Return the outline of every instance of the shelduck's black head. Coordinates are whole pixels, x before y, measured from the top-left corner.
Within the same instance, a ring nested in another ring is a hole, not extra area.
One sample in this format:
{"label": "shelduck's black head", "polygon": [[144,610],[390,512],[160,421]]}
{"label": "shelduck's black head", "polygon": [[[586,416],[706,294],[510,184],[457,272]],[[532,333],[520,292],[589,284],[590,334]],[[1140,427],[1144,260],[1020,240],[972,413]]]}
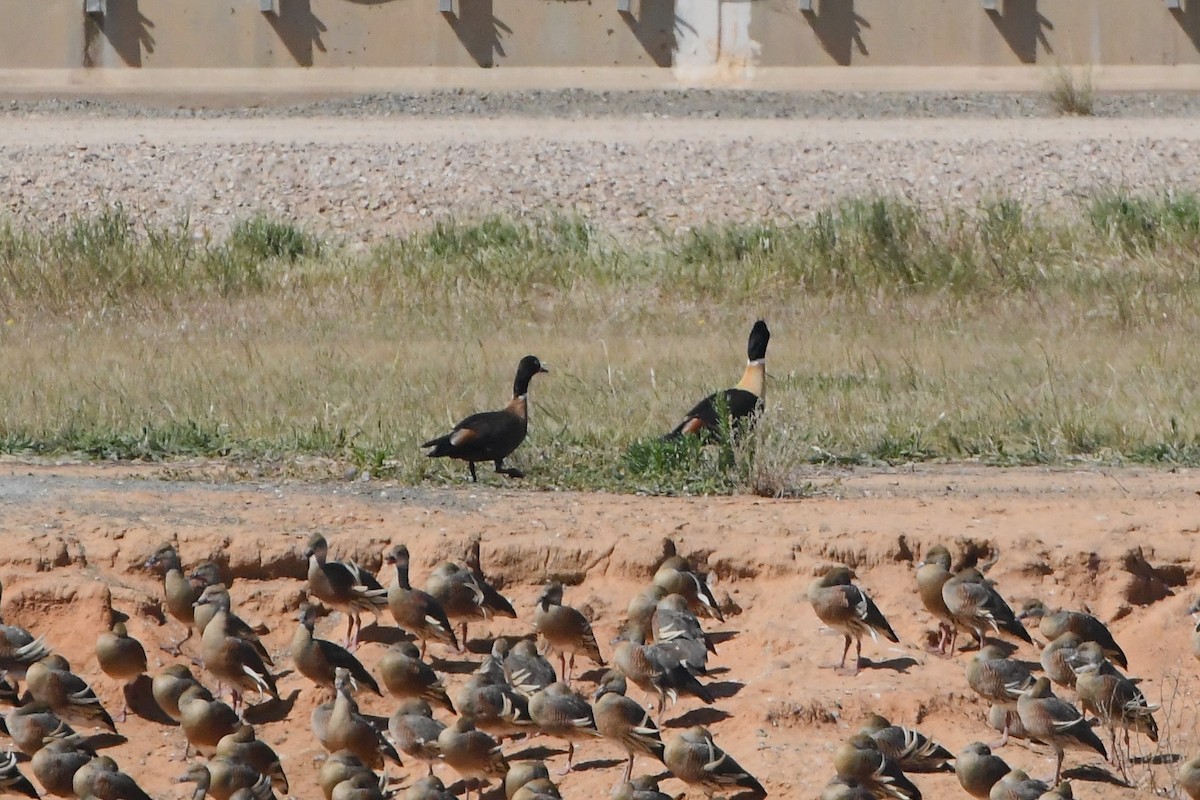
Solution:
{"label": "shelduck's black head", "polygon": [[514,382],[514,396],[519,396],[527,394],[530,381],[533,376],[539,373],[549,373],[548,369],[544,367],[538,358],[532,355],[527,355],[519,362]]}
{"label": "shelduck's black head", "polygon": [[748,341],[747,355],[750,361],[756,361],[765,359],[770,336],[770,332],[767,325],[764,320],[758,320],[754,324],[750,333]]}

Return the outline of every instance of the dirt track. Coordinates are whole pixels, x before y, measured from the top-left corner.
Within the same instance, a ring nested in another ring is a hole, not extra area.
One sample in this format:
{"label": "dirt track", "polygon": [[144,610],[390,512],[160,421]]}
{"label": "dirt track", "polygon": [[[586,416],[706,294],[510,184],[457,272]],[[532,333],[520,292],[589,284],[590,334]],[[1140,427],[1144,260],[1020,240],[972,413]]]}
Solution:
{"label": "dirt track", "polygon": [[[5,618],[44,634],[93,684],[111,709],[118,703],[117,689],[100,674],[90,653],[96,631],[111,606],[134,616],[129,628],[152,650],[152,672],[170,659],[152,646],[178,636],[178,627],[158,623],[159,583],[141,564],[160,541],[177,537],[184,564],[210,557],[226,560],[235,576],[233,597],[242,616],[271,626],[268,644],[283,671],[302,587],[304,539],[314,530],[329,536],[336,557],[351,558],[378,569],[385,544],[406,541],[414,555],[414,581],[420,585],[436,560],[459,556],[468,537],[482,535],[484,569],[502,584],[522,618],[473,627],[470,664],[447,652],[452,684],[481,659],[490,635],[527,633],[531,605],[547,576],[568,582],[566,602],[590,610],[604,653],[630,597],[647,581],[665,535],[718,576],[718,598],[727,595],[742,612],[711,629],[727,633],[715,659],[718,702],[710,709],[684,699],[667,718],[669,727],[708,723],[722,745],[760,778],[774,797],[813,797],[829,775],[832,749],[872,710],[920,727],[955,750],[974,740],[995,740],[962,676],[967,653],[952,662],[929,654],[922,645],[933,625],[914,595],[913,565],[930,544],[992,543],[1001,555],[991,575],[1012,602],[1035,595],[1055,604],[1088,606],[1112,626],[1151,702],[1170,701],[1170,722],[1160,711],[1161,753],[1200,752],[1200,689],[1186,608],[1196,593],[1200,540],[1196,475],[1192,472],[1012,470],[943,467],[817,474],[818,497],[801,502],[742,498],[679,499],[526,493],[507,483],[435,490],[376,484],[212,484],[162,481],[153,468],[25,465],[9,462],[0,477],[0,513],[10,545],[0,560]],[[864,644],[870,663],[856,679],[823,668],[840,653],[840,638],[821,628],[803,596],[813,572],[835,561],[850,563],[900,636],[901,645]],[[302,677],[292,673],[279,681],[285,707],[258,709],[260,735],[281,751],[297,797],[310,798],[319,748],[308,728],[308,715],[319,698]],[[157,797],[189,796],[169,781],[184,771],[178,730],[134,716],[118,728],[130,741],[109,751]],[[1137,767],[1138,792],[1095,781],[1109,775],[1099,758],[1071,754],[1077,797],[1116,798],[1151,796],[1149,778],[1168,785],[1171,767]],[[560,783],[566,797],[601,797],[618,777],[617,750],[600,743],[582,745],[581,768]],[[1015,744],[1003,756],[1036,776],[1047,776],[1053,761]],[[963,797],[952,776],[918,776],[926,797]],[[320,623],[318,634],[337,640],[345,626],[337,615]],[[507,745],[510,755],[530,747],[561,751],[554,739]],[[385,645],[371,641],[360,650],[364,662],[373,666]],[[364,701],[364,708],[386,716],[393,701]],[[403,786],[420,767],[392,772]],[[1154,746],[1135,737],[1135,752],[1155,753]],[[1036,650],[1023,645],[1019,657],[1035,662]],[[367,627],[372,639],[387,639],[386,631]],[[684,789],[673,779],[663,789]]]}

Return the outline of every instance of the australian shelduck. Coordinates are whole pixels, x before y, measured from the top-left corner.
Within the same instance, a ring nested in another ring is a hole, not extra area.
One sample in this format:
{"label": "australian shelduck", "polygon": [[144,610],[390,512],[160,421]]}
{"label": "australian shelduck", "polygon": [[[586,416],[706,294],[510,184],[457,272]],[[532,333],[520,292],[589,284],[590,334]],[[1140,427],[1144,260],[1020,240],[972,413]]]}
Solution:
{"label": "australian shelduck", "polygon": [[535,356],[529,355],[521,359],[515,375],[512,399],[503,409],[473,414],[459,422],[449,434],[429,440],[421,445],[428,457],[450,457],[468,462],[472,480],[477,481],[476,462],[494,461],[495,472],[518,478],[525,476],[519,469],[503,467],[503,462],[526,438],[528,426],[528,394],[530,381],[535,374],[549,372]]}
{"label": "australian shelduck", "polygon": [[770,333],[765,321],[759,320],[754,323],[749,336],[747,349],[748,361],[741,379],[735,387],[708,396],[695,405],[676,428],[669,433],[666,438],[675,438],[685,434],[702,435],[720,435],[719,407],[723,405],[735,430],[752,422],[762,409],[764,401],[766,370],[766,354]]}

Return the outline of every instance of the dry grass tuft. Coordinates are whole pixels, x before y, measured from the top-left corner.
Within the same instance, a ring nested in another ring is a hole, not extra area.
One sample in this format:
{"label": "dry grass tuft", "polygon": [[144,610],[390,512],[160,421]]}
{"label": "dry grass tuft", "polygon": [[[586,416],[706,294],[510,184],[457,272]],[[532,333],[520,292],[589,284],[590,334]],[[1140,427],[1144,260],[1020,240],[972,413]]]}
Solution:
{"label": "dry grass tuft", "polygon": [[1132,735],[1129,780],[1132,786],[1148,791],[1154,796],[1187,800],[1187,795],[1178,785],[1177,771],[1182,763],[1200,752],[1200,738],[1196,735],[1200,728],[1200,700],[1186,690],[1183,673],[1191,667],[1177,664],[1163,671],[1156,698],[1146,686],[1142,687],[1150,703],[1160,706],[1154,714],[1159,727],[1159,741],[1155,744],[1139,734]]}
{"label": "dry grass tuft", "polygon": [[1059,65],[1053,71],[1050,78],[1049,98],[1060,114],[1076,116],[1092,116],[1095,112],[1095,91],[1090,67],[1084,67],[1078,73],[1070,68]]}

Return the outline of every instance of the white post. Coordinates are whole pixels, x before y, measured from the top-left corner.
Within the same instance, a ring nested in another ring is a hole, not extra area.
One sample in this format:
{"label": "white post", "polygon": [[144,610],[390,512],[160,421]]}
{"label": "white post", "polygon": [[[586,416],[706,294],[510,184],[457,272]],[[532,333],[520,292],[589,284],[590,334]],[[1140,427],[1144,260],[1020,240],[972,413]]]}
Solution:
{"label": "white post", "polygon": [[676,41],[675,68],[686,73],[692,70],[710,68],[717,64],[721,37],[720,22],[720,0],[676,0]]}

